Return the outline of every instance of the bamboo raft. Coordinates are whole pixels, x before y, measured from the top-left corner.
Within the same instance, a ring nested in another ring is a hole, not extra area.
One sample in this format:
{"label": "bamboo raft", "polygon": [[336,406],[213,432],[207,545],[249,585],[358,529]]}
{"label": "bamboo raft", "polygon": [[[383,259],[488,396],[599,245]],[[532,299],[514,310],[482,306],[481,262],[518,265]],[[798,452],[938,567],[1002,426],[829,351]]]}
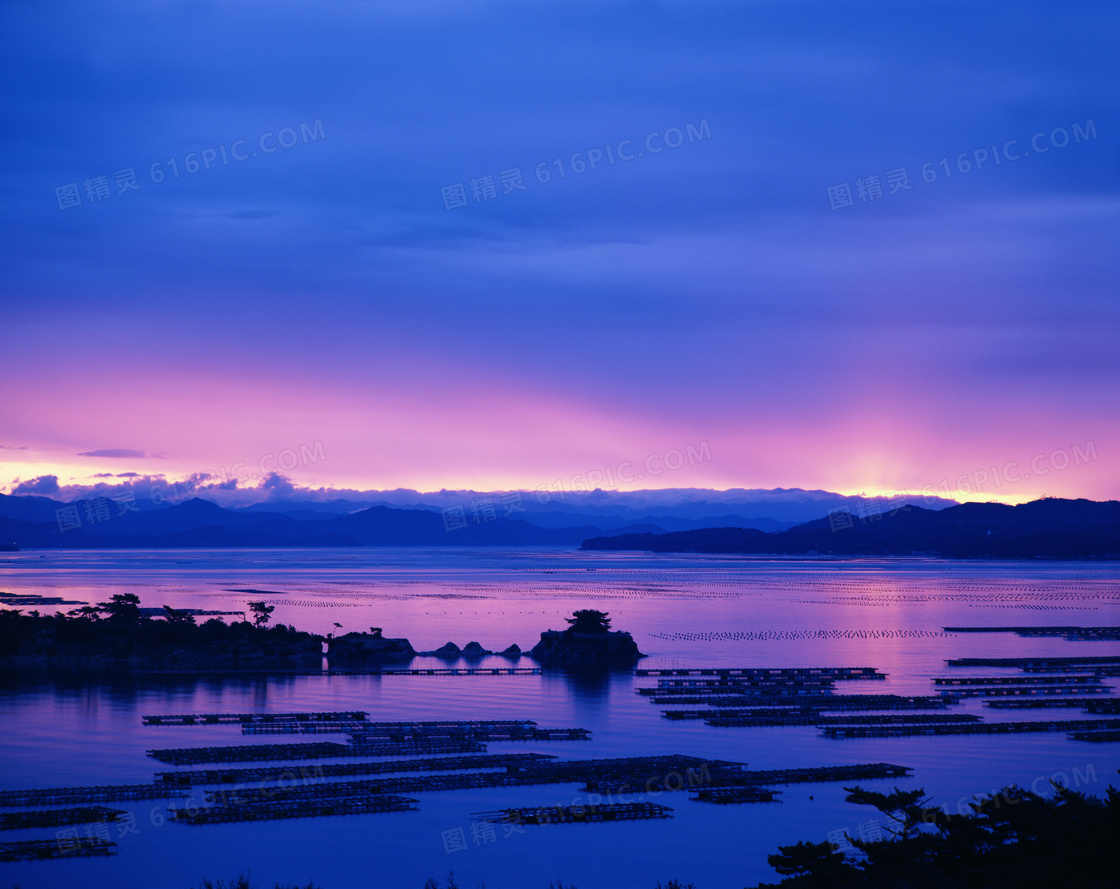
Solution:
{"label": "bamboo raft", "polygon": [[600,782],[633,788],[642,787],[652,790],[662,786],[669,790],[721,781],[741,784],[742,764],[680,756],[655,756],[628,758],[591,760],[561,760],[532,763],[523,768],[510,768],[504,772],[484,772],[417,775],[345,782],[311,783],[281,787],[258,787],[205,792],[205,799],[214,802],[229,800],[246,804],[258,802],[312,798],[326,794],[332,797],[414,793],[500,787],[571,783],[582,783],[593,792]]}
{"label": "bamboo raft", "polygon": [[916,696],[882,695],[825,695],[782,701],[766,696],[716,694],[710,695],[680,694],[657,695],[650,698],[651,703],[661,705],[684,704],[707,705],[711,707],[745,708],[755,704],[768,708],[809,708],[833,711],[856,710],[899,710],[944,709],[954,703],[954,698],[944,692],[940,695]]}
{"label": "bamboo raft", "polygon": [[1021,637],[1060,637],[1070,641],[1111,641],[1120,640],[1120,627],[1113,626],[1097,627],[1057,626],[1030,627],[1020,626],[1006,626],[1002,627],[943,627],[944,632],[961,633],[1014,633]]}
{"label": "bamboo raft", "polygon": [[909,726],[824,726],[822,731],[826,737],[835,738],[898,737],[921,735],[1002,734],[1015,733],[1066,731],[1071,732],[1091,731],[1095,729],[1120,729],[1120,719],[1078,720],[980,723],[943,725]]}
{"label": "bamboo raft", "polygon": [[496,754],[368,762],[319,763],[313,766],[300,766],[297,773],[295,767],[271,767],[162,772],[156,774],[156,781],[165,784],[184,786],[302,780],[307,781],[325,778],[418,771],[449,771],[473,769],[506,769],[526,767],[553,760],[555,756],[536,753]]}
{"label": "bamboo raft", "polygon": [[1115,699],[1103,700],[1098,699],[1096,700],[1090,700],[1085,702],[1085,709],[1089,712],[1107,714],[1120,713],[1120,700]]}
{"label": "bamboo raft", "polygon": [[418,804],[416,800],[390,795],[372,795],[363,797],[346,796],[291,800],[274,800],[250,804],[228,803],[220,806],[195,809],[169,808],[169,817],[176,822],[194,825],[220,823],[271,820],[416,810]]}
{"label": "bamboo raft", "polygon": [[451,754],[484,752],[484,744],[471,741],[453,743],[395,744],[344,744],[329,742],[159,749],[147,751],[147,755],[159,761],[174,765],[189,765],[220,762],[306,760],[367,756],[404,756],[434,754]]}
{"label": "bamboo raft", "polygon": [[779,802],[774,797],[781,792],[755,786],[745,786],[741,787],[708,787],[699,789],[696,796],[690,797],[692,801],[706,802],[720,804],[734,804],[764,802]]}
{"label": "bamboo raft", "polygon": [[633,674],[637,677],[673,677],[702,676],[758,678],[826,678],[837,681],[852,681],[885,679],[886,675],[871,667],[856,668],[846,667],[834,667],[832,668],[700,668],[678,669],[636,669]]}
{"label": "bamboo raft", "polygon": [[0,830],[9,830],[92,823],[105,821],[110,822],[118,820],[126,812],[99,806],[38,810],[24,812],[4,813],[0,815]]}
{"label": "bamboo raft", "polygon": [[774,693],[784,690],[800,690],[804,689],[821,690],[832,689],[834,682],[830,679],[757,679],[732,677],[718,679],[696,678],[672,679],[659,679],[655,691],[676,688],[698,689],[707,688],[715,688],[720,690],[737,689],[744,689],[761,693]]}
{"label": "bamboo raft", "polygon": [[1077,666],[1120,665],[1120,656],[1082,656],[1078,657],[1008,658],[989,658],[969,657],[946,660],[947,665],[966,667],[999,667],[1044,668]]}
{"label": "bamboo raft", "polygon": [[267,713],[205,714],[142,715],[143,724],[147,726],[171,726],[274,723],[289,721],[296,721],[304,723],[336,723],[340,722],[349,723],[365,721],[369,713],[362,711],[344,711],[338,712]]}
{"label": "bamboo raft", "polygon": [[940,714],[932,715],[880,714],[859,716],[830,716],[812,715],[777,717],[731,716],[715,716],[704,719],[707,725],[715,727],[762,727],[785,726],[867,725],[935,725],[973,723],[981,721],[979,716],[968,714]]}
{"label": "bamboo raft", "polygon": [[992,677],[933,677],[932,680],[936,686],[960,686],[1039,685],[1088,684],[1099,683],[1099,678],[1094,675],[1062,675],[1058,676],[1014,676]]}
{"label": "bamboo raft", "polygon": [[50,805],[103,802],[117,802],[156,799],[168,799],[185,795],[185,791],[176,789],[171,786],[152,784],[55,788],[0,791],[0,806],[7,807]]}
{"label": "bamboo raft", "polygon": [[115,854],[112,850],[118,843],[89,838],[70,838],[64,841],[29,840],[10,842],[0,842],[0,861],[35,860],[45,860],[72,857],[105,856]]}
{"label": "bamboo raft", "polygon": [[942,692],[942,694],[951,694],[962,697],[1049,695],[1093,694],[1107,694],[1112,690],[1108,687],[1103,685],[1060,685],[1058,686],[979,686],[967,687],[955,686],[951,692]]}
{"label": "bamboo raft", "polygon": [[1120,742],[1120,730],[1106,730],[1102,731],[1079,731],[1071,732],[1069,737],[1074,740],[1094,742]]}
{"label": "bamboo raft", "polygon": [[1098,710],[1089,705],[1097,703],[1104,704],[1120,703],[1112,701],[1102,701],[1098,699],[1083,698],[1042,697],[1044,698],[999,698],[983,701],[984,706],[997,709],[1032,709],[1055,708],[1081,708],[1089,712],[1120,712],[1120,709],[1108,710],[1110,709]]}
{"label": "bamboo raft", "polygon": [[524,676],[541,675],[541,668],[537,667],[528,668],[522,667],[469,667],[465,668],[399,668],[364,671],[360,674],[373,676],[392,675],[425,676],[466,676],[519,675]]}
{"label": "bamboo raft", "polygon": [[1053,673],[1086,672],[1099,676],[1120,676],[1120,664],[1078,665],[1040,667],[1032,666],[1020,668],[1026,673]]}
{"label": "bamboo raft", "polygon": [[[698,782],[689,781],[689,789],[700,786],[711,787],[739,787],[778,784],[821,783],[855,781],[910,777],[912,768],[886,763],[881,763],[769,770],[750,770],[729,768],[719,762],[714,772],[710,771],[705,780]],[[594,784],[588,782],[586,790],[606,794],[612,794],[643,789],[650,791],[656,788],[617,781],[600,781]],[[672,790],[685,789],[681,786],[674,787],[665,782],[663,789]]]}
{"label": "bamboo raft", "polygon": [[519,808],[472,814],[472,819],[476,821],[525,825],[540,825],[558,823],[596,823],[629,820],[663,819],[673,817],[673,810],[666,806],[646,802],[631,803],[602,804],[594,806],[565,806],[561,805],[535,808]]}

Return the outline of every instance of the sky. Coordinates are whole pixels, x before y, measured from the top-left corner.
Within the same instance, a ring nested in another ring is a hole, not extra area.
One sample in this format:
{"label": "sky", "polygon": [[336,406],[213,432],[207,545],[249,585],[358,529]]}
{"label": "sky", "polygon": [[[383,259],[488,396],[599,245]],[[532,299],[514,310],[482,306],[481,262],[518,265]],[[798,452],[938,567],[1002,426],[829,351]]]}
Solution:
{"label": "sky", "polygon": [[851,494],[931,491],[960,500],[1026,501],[1043,495],[1120,499],[1120,295],[1119,8],[1109,4],[744,2],[244,2],[8,2],[0,4],[0,490],[31,493],[107,478],[181,478],[205,472],[243,490],[279,475],[304,488],[530,490],[541,486],[643,488],[807,488]]}

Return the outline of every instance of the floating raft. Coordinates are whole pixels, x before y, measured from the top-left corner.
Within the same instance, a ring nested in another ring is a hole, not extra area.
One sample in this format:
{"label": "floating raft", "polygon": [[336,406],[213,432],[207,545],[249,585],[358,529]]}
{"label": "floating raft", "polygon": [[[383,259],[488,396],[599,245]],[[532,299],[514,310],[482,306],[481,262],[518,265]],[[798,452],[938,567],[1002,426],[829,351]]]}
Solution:
{"label": "floating raft", "polygon": [[126,815],[125,811],[98,806],[64,809],[52,809],[0,814],[0,830],[8,830],[103,822],[117,821],[120,816]]}
{"label": "floating raft", "polygon": [[983,701],[984,706],[999,709],[1031,709],[1054,708],[1081,708],[1089,712],[1120,712],[1120,708],[1106,709],[1097,709],[1090,705],[1097,704],[1111,705],[1120,704],[1120,701],[1104,701],[1092,698],[1077,698],[1046,697],[1042,698],[1012,698],[987,700]]}
{"label": "floating raft", "polygon": [[1071,732],[1069,737],[1074,740],[1096,742],[1120,742],[1120,730],[1106,730],[1102,731],[1079,731]]}
{"label": "floating raft", "polygon": [[937,714],[933,715],[882,714],[858,716],[825,716],[815,715],[776,717],[730,716],[714,716],[706,718],[706,724],[715,727],[814,726],[837,725],[896,725],[900,724],[929,725],[972,723],[980,721],[980,716],[968,714]]}
{"label": "floating raft", "polygon": [[742,787],[711,787],[699,789],[696,796],[691,798],[694,801],[706,802],[720,804],[734,804],[764,802],[776,802],[775,796],[781,792],[755,786],[746,786]]}
{"label": "floating raft", "polygon": [[49,805],[102,802],[115,802],[172,798],[183,795],[183,791],[168,786],[153,783],[136,785],[96,786],[18,790],[0,791],[0,806],[7,807]]}
{"label": "floating raft", "polygon": [[275,760],[305,760],[365,756],[394,756],[469,753],[481,752],[486,749],[480,742],[466,741],[452,744],[343,744],[331,742],[313,742],[307,743],[159,749],[146,751],[148,755],[159,761],[175,765],[189,765],[214,762],[262,761]]}
{"label": "floating raft", "polygon": [[390,795],[374,795],[361,797],[324,795],[315,799],[281,800],[254,803],[250,805],[231,803],[219,806],[194,809],[169,808],[169,817],[177,822],[194,825],[205,824],[343,815],[415,810],[419,804],[416,800]]}
{"label": "floating raft", "polygon": [[718,679],[695,678],[673,679],[659,679],[655,689],[649,689],[650,692],[676,688],[696,689],[713,688],[721,691],[741,689],[757,693],[781,693],[786,691],[809,690],[819,691],[833,688],[833,681],[828,679],[757,679],[729,677]]}
{"label": "floating raft", "polygon": [[1120,713],[1120,700],[1115,699],[1105,700],[1096,699],[1098,700],[1090,700],[1085,702],[1085,708],[1088,712],[1105,714]]}
{"label": "floating raft", "polygon": [[340,723],[325,722],[309,723],[285,720],[274,722],[262,722],[242,723],[240,727],[242,735],[301,734],[350,734],[360,730],[362,723]]}
{"label": "floating raft", "polygon": [[973,686],[969,687],[955,686],[951,692],[942,692],[942,694],[951,694],[962,697],[1049,695],[1094,694],[1106,694],[1111,691],[1109,687],[1102,685],[1071,685],[1023,686]]}
{"label": "floating raft", "polygon": [[541,668],[511,667],[494,668],[490,667],[471,667],[467,668],[419,668],[415,669],[401,668],[365,671],[361,674],[374,676],[389,675],[432,676],[476,676],[519,675],[525,676],[534,675],[541,675]]}
{"label": "floating raft", "polygon": [[771,678],[824,678],[836,681],[852,681],[885,679],[886,675],[871,667],[856,668],[848,667],[834,667],[832,668],[702,668],[680,669],[636,669],[633,674],[638,677],[685,677],[692,676],[737,677],[758,679]]}
{"label": "floating raft", "polygon": [[[703,782],[689,784],[690,789],[698,786],[717,787],[739,787],[778,784],[821,783],[910,777],[912,768],[886,763],[880,763],[770,770],[747,770],[726,768],[727,764],[717,763],[714,771],[710,771]],[[618,781],[601,781],[594,784],[589,782],[586,788],[589,792],[610,793],[628,792],[645,785],[635,785]],[[684,789],[680,786],[674,787],[665,782],[664,789],[673,790]]]}
{"label": "floating raft", "polygon": [[592,792],[602,783],[631,788],[644,787],[650,791],[660,787],[671,790],[713,783],[742,783],[742,764],[678,756],[656,756],[614,759],[548,761],[500,772],[484,772],[405,776],[347,782],[313,783],[283,787],[262,787],[206,792],[206,799],[213,801],[228,799],[244,803],[311,798],[327,792],[334,796],[431,792],[510,786],[523,786],[581,782]]}
{"label": "floating raft", "polygon": [[74,857],[83,857],[115,854],[112,850],[118,843],[89,838],[69,838],[64,841],[32,840],[9,842],[0,842],[0,861],[35,860],[43,860]]}
{"label": "floating raft", "polygon": [[1011,658],[981,658],[969,657],[946,660],[948,666],[977,667],[1000,667],[1045,668],[1093,665],[1120,665],[1120,656],[1085,656],[1081,657]]}
{"label": "floating raft", "polygon": [[348,711],[332,712],[208,714],[142,715],[143,724],[147,726],[173,726],[239,724],[268,724],[292,721],[307,723],[349,723],[365,721],[369,713],[362,711]]}
{"label": "floating raft", "polygon": [[1001,627],[943,627],[944,632],[959,633],[1014,633],[1022,637],[1060,637],[1070,641],[1111,641],[1120,640],[1120,627],[1113,626],[1097,627],[1055,626],[1030,627],[1016,626],[1005,626]]}
{"label": "floating raft", "polygon": [[938,686],[986,686],[1009,685],[1052,685],[1075,684],[1094,684],[1100,682],[1096,675],[1062,675],[1060,676],[1012,676],[990,677],[933,677],[932,681]]}
{"label": "floating raft", "polygon": [[945,709],[955,701],[943,692],[941,695],[917,696],[882,695],[824,695],[781,701],[765,696],[717,694],[684,694],[656,695],[651,698],[651,703],[662,705],[698,704],[719,707],[745,708],[755,704],[768,708],[812,709],[834,711],[863,710],[898,710]]}
{"label": "floating raft", "polygon": [[290,767],[269,767],[238,769],[212,769],[193,771],[162,772],[156,774],[156,781],[166,785],[190,786],[216,784],[256,783],[271,781],[314,780],[322,778],[418,771],[449,771],[473,769],[508,769],[528,767],[555,759],[552,755],[533,753],[521,753],[415,759],[349,763],[323,763],[310,766]]}
{"label": "floating raft", "polygon": [[674,811],[669,807],[646,802],[634,803],[603,804],[595,806],[565,806],[561,805],[535,808],[519,808],[472,814],[473,821],[535,825],[566,823],[588,823],[671,818]]}
{"label": "floating raft", "polygon": [[1022,667],[1023,672],[1030,673],[1066,673],[1073,672],[1084,673],[1088,672],[1098,676],[1120,676],[1120,664],[1074,665],[1038,667],[1034,666]]}
{"label": "floating raft", "polygon": [[1081,720],[1009,722],[914,726],[827,726],[822,728],[823,735],[833,738],[876,737],[898,737],[918,735],[1004,734],[1013,733],[1062,731],[1090,731],[1096,729],[1120,729],[1120,719],[1107,720]]}

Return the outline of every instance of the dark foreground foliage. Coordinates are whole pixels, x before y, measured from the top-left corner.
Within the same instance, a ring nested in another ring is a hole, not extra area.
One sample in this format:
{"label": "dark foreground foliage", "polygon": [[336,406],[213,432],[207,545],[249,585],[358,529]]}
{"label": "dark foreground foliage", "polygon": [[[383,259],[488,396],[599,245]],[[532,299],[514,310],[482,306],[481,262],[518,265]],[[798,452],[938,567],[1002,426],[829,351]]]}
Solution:
{"label": "dark foreground foliage", "polygon": [[1053,796],[1045,797],[1013,786],[973,806],[969,816],[951,816],[923,805],[921,790],[882,794],[849,787],[849,802],[874,806],[889,817],[891,838],[873,842],[848,838],[857,853],[844,855],[827,843],[804,842],[782,848],[767,860],[785,878],[779,884],[761,884],[755,889],[817,889],[993,889],[1011,886],[1017,889],[1074,889],[1116,889],[1120,883],[1120,792],[1110,787],[1104,801],[1066,788],[1055,787]]}

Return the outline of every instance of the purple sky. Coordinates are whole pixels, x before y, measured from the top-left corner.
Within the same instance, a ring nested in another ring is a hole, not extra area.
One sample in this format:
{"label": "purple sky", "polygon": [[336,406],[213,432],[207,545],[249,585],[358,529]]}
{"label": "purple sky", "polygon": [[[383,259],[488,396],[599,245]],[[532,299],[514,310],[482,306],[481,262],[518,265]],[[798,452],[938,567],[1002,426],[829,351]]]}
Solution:
{"label": "purple sky", "polygon": [[[1118,10],[1105,4],[938,4],[910,9],[881,3],[723,3],[242,3],[7,3],[0,6],[0,72],[4,85],[0,220],[0,488],[55,474],[63,485],[127,471],[175,478],[244,463],[248,477],[275,468],[304,486],[523,489],[707,446],[712,456],[619,487],[798,487],[874,493],[931,488],[959,499],[1029,500],[1042,494],[1120,498],[1118,288]],[[323,458],[276,467],[277,455],[320,447]],[[518,169],[523,189],[502,182]]]}

